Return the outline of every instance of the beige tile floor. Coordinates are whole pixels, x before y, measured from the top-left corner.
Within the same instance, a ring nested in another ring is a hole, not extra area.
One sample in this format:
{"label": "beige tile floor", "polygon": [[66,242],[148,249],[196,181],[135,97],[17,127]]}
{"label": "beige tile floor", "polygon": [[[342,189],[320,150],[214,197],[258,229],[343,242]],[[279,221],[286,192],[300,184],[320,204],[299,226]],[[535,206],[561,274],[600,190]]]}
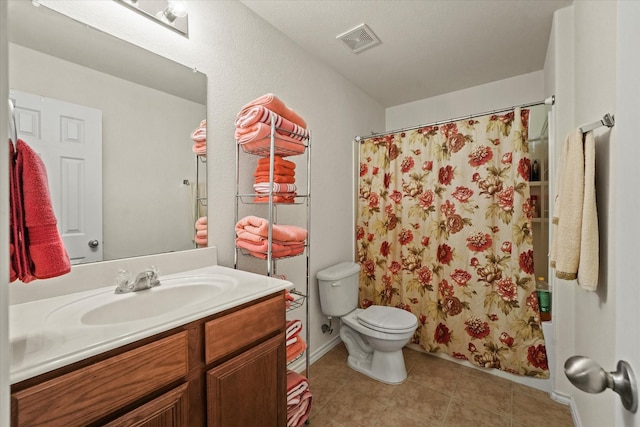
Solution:
{"label": "beige tile floor", "polygon": [[313,397],[310,425],[314,427],[468,427],[537,427],[541,426],[574,427],[569,408],[554,401],[544,392],[471,368],[433,356],[405,348],[405,361],[408,372],[408,379],[401,385],[388,385],[373,380],[347,367],[347,350],[341,343],[310,367],[310,387]]}

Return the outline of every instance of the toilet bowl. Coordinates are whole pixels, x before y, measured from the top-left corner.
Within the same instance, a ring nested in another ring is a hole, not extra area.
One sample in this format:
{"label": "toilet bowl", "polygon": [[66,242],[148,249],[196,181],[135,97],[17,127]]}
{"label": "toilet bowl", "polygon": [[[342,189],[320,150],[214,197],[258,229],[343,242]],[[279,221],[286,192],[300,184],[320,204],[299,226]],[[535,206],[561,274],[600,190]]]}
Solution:
{"label": "toilet bowl", "polygon": [[410,340],[417,327],[417,318],[409,312],[398,308],[374,305],[364,309],[357,308],[359,278],[358,280],[359,265],[354,263],[342,263],[318,272],[320,300],[323,313],[329,317],[335,316],[340,317],[342,324],[340,331],[340,336],[348,351],[348,365],[353,369],[379,381],[390,384],[398,384],[403,382],[407,376],[402,349]]}

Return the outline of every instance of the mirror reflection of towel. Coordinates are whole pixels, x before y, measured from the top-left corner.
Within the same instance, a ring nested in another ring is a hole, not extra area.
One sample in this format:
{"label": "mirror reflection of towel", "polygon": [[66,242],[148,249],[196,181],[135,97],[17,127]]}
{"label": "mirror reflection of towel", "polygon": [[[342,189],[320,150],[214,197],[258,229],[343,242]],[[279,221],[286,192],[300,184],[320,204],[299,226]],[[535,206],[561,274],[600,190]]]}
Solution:
{"label": "mirror reflection of towel", "polygon": [[25,283],[38,279],[43,279],[55,277],[68,273],[71,269],[70,261],[57,227],[57,220],[52,207],[45,166],[38,154],[34,151],[22,140],[17,140],[15,154],[11,142],[10,147],[11,158],[16,160],[11,162],[10,180],[11,242],[14,250],[11,260],[12,269],[16,274],[11,280],[18,279]]}

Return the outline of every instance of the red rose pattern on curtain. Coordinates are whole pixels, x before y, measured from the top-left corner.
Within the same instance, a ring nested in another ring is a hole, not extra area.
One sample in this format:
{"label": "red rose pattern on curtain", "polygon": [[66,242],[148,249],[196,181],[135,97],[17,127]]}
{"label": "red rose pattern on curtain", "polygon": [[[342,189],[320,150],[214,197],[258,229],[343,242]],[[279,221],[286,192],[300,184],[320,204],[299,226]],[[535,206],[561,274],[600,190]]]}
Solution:
{"label": "red rose pattern on curtain", "polygon": [[490,115],[366,139],[360,145],[360,176],[357,227],[357,259],[361,266],[360,281],[360,306],[365,307],[373,304],[399,307],[416,314],[419,325],[411,341],[429,352],[443,352],[479,366],[494,368],[521,375],[548,378],[549,374],[534,279],[529,179],[530,164],[527,139],[529,110],[518,109],[502,115]]}

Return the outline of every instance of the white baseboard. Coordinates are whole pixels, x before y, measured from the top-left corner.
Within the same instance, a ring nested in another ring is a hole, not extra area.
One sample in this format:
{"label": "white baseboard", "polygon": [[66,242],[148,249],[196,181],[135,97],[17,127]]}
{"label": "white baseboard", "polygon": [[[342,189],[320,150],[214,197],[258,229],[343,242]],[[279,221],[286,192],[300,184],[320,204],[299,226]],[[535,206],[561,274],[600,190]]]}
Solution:
{"label": "white baseboard", "polygon": [[[341,342],[340,336],[338,335],[332,339],[324,344],[309,355],[309,364],[310,366],[330,351]],[[300,373],[304,371],[305,365],[304,357],[291,364],[287,368],[296,372]]]}
{"label": "white baseboard", "polygon": [[573,396],[569,396],[555,391],[550,392],[550,397],[555,401],[564,405],[569,405],[575,427],[580,427],[582,426],[581,422],[576,406]]}

